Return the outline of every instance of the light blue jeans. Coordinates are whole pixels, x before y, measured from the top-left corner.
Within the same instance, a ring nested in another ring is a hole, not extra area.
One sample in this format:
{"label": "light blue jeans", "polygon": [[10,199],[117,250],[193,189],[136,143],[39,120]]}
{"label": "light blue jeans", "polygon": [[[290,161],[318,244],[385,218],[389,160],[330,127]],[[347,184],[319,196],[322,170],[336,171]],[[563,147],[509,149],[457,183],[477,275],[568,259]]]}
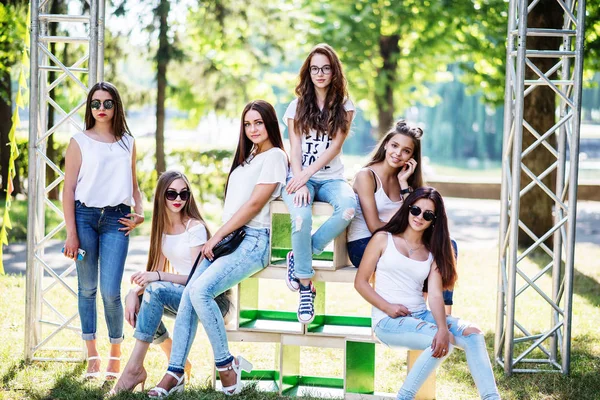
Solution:
{"label": "light blue jeans", "polygon": [[128,250],[129,236],[125,236],[125,232],[117,230],[125,226],[117,222],[131,212],[131,207],[124,204],[101,208],[88,207],[79,201],[75,201],[75,219],[80,248],[86,251],[84,258],[76,261],[78,284],[78,309],[81,322],[83,340],[96,340],[97,321],[96,296],[99,282],[110,343],[117,344],[123,342],[123,323],[124,319],[123,306],[121,300],[121,282]]}
{"label": "light blue jeans", "polygon": [[165,281],[156,281],[150,283],[145,289],[140,302],[140,308],[137,316],[135,332],[133,336],[139,340],[150,343],[159,344],[165,341],[169,336],[168,330],[162,321],[163,313],[171,317],[176,317],[180,302],[185,286]]}
{"label": "light blue jeans", "polygon": [[[299,279],[309,279],[315,274],[312,265],[312,255],[321,253],[328,244],[345,230],[355,215],[356,205],[356,197],[350,185],[344,179],[336,179],[319,181],[310,178],[306,184],[310,194],[310,206],[296,207],[294,203],[294,194],[289,194],[282,189],[282,197],[289,211],[292,225],[292,246],[294,254],[295,270],[295,276]],[[312,223],[312,204],[315,201],[327,202],[334,207],[334,213],[311,237]]]}
{"label": "light blue jeans", "polygon": [[[452,351],[454,347],[451,343],[447,355],[441,358],[434,358],[432,354],[431,343],[437,331],[437,326],[431,312],[427,310],[415,313],[410,316],[396,318],[386,317],[378,323],[374,330],[375,334],[381,342],[391,347],[400,347],[424,351],[415,362],[397,396],[398,400],[413,399],[427,378],[446,358]],[[480,397],[485,400],[500,399],[486,347],[483,334],[472,333],[466,336],[462,333],[471,324],[452,316],[447,316],[446,319],[450,332],[454,337],[456,346],[464,350],[466,355],[468,366],[477,387]]]}
{"label": "light blue jeans", "polygon": [[197,331],[198,319],[202,323],[213,349],[215,363],[217,367],[223,366],[233,361],[233,357],[229,351],[224,321],[215,297],[264,268],[268,264],[269,229],[257,229],[245,227],[246,235],[243,241],[233,253],[219,258],[213,262],[204,259],[197,268],[185,289],[179,306],[173,334],[173,343],[168,370],[177,373],[183,373],[186,360]]}

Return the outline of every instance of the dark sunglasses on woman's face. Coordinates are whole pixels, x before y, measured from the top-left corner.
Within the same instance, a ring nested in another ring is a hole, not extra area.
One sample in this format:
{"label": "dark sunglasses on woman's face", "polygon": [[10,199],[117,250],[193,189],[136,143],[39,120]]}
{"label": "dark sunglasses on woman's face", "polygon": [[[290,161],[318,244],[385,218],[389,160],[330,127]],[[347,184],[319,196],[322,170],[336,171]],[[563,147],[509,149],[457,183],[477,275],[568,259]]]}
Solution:
{"label": "dark sunglasses on woman's face", "polygon": [[113,108],[114,106],[114,101],[109,99],[110,100],[104,100],[104,103],[99,100],[91,100],[90,105],[91,109],[98,110],[100,109],[101,105],[102,104],[103,104],[105,109],[109,110]]}
{"label": "dark sunglasses on woman's face", "polygon": [[166,199],[170,201],[174,201],[179,197],[182,201],[186,201],[188,200],[190,196],[190,192],[186,189],[185,189],[180,192],[178,192],[174,190],[167,190],[165,194]]}
{"label": "dark sunglasses on woman's face", "polygon": [[[435,213],[432,211],[428,210],[424,212],[423,213],[423,217],[425,221],[429,222],[433,221],[436,217]],[[421,215],[422,211],[420,207],[413,205],[414,206],[410,206],[410,212],[413,216],[417,216]]]}

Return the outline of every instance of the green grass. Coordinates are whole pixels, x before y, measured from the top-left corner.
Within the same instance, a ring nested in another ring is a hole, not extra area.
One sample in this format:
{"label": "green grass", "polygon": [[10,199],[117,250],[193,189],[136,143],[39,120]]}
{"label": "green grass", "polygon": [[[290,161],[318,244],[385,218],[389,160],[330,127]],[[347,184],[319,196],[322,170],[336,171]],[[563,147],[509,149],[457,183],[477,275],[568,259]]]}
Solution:
{"label": "green grass", "polygon": [[[573,304],[571,375],[554,374],[515,374],[508,378],[497,365],[494,370],[500,391],[503,399],[600,399],[600,337],[598,329],[600,325],[600,270],[599,266],[600,246],[589,244],[579,244],[576,253],[576,268]],[[0,330],[2,334],[0,345],[0,399],[100,399],[103,393],[99,384],[84,383],[81,377],[84,370],[84,363],[36,362],[28,365],[23,362],[25,305],[25,278],[21,276],[0,276]],[[489,351],[492,352],[495,320],[496,298],[496,248],[474,249],[462,246],[459,266],[459,283],[456,289],[453,314],[477,323],[485,333]],[[469,373],[463,352],[456,350],[439,369],[437,375],[437,398],[442,399],[477,399],[477,393]],[[172,398],[224,399],[223,395],[206,388],[210,379],[212,358],[209,342],[200,328],[189,358],[194,366],[192,379],[184,394]],[[396,393],[406,375],[405,352],[377,346],[376,371],[376,392]],[[343,351],[338,349],[303,348],[301,354],[302,361],[311,358],[320,362],[301,362],[301,374],[309,376],[342,377]],[[369,315],[370,307],[346,284],[328,284],[326,296],[329,314],[348,315]],[[293,311],[297,300],[296,295],[288,290],[283,282],[261,281],[261,293],[267,293],[259,299],[259,309],[274,308]],[[276,357],[276,345],[267,343],[231,343],[231,349],[234,354],[241,353],[254,363],[256,369],[273,369]],[[530,305],[518,308],[518,317],[532,329],[548,326],[550,313],[538,296],[526,292],[519,298]],[[152,345],[145,362],[148,373],[147,389],[159,381],[166,368],[167,360],[157,347]],[[49,292],[49,301],[66,315],[76,312],[76,299],[56,287]],[[82,343],[75,332],[65,332],[58,335],[49,345],[77,347]],[[106,357],[108,350],[105,324],[99,306],[99,343],[101,354]],[[249,389],[242,396],[247,399],[275,399],[275,394]],[[133,347],[132,329],[126,324],[126,339],[123,346],[124,362]],[[119,399],[144,399],[144,394],[120,394]],[[538,282],[546,291],[550,286],[550,279],[544,275]],[[539,263],[531,262],[522,267],[529,271],[539,271]],[[173,321],[166,319],[167,325],[172,333]],[[73,286],[74,276],[66,279]],[[46,307],[43,315],[52,315]]]}

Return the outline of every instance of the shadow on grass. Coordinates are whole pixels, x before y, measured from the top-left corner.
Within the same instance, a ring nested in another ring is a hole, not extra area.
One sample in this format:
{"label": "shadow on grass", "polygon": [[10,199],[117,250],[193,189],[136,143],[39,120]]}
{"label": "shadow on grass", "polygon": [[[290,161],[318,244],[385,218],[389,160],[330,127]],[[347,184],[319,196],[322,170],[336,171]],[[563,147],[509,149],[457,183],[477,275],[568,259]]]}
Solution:
{"label": "shadow on grass", "polygon": [[[600,399],[600,357],[594,355],[594,347],[598,345],[598,337],[587,335],[580,336],[572,343],[571,360],[571,374],[567,376],[555,372],[541,373],[516,373],[511,376],[506,376],[502,368],[497,363],[493,363],[494,374],[502,399],[550,399],[557,400],[586,399]],[[467,366],[464,351],[455,351],[443,365],[447,378],[457,382],[462,382],[471,387],[475,386]],[[491,331],[485,335],[489,355],[492,360],[494,335]]]}
{"label": "shadow on grass", "polygon": [[9,366],[7,370],[0,380],[2,389],[8,388],[10,383],[16,378],[18,372],[24,368],[26,364],[25,364],[24,360],[20,360],[16,362]]}
{"label": "shadow on grass", "polygon": [[[584,298],[596,307],[600,307],[600,284],[597,280],[582,273],[574,268],[573,283],[573,293],[578,295]],[[537,254],[529,258],[541,269],[544,268],[551,260],[551,258],[540,250],[536,250]],[[562,262],[562,268],[564,271],[564,262]]]}

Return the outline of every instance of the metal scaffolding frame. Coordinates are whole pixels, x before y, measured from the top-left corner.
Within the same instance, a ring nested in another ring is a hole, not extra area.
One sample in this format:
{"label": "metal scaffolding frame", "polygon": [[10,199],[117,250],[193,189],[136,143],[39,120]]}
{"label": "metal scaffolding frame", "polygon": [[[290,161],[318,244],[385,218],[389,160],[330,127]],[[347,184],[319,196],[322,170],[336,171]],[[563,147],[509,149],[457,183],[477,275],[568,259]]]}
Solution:
{"label": "metal scaffolding frame", "polygon": [[[77,305],[77,289],[72,287],[66,278],[75,272],[75,262],[63,272],[57,271],[44,260],[44,250],[53,236],[66,226],[63,221],[46,234],[45,210],[49,209],[63,217],[62,211],[48,199],[48,193],[62,182],[65,173],[46,156],[48,138],[67,122],[79,129],[83,128],[74,117],[79,110],[84,108],[88,89],[103,77],[104,0],[87,0],[82,2],[81,15],[69,15],[49,14],[51,0],[31,0],[31,42],[29,130],[29,148],[27,259],[25,342],[25,360],[30,361],[79,361],[84,358],[85,350],[82,343],[77,347],[52,346],[52,340],[63,332],[71,332],[79,337],[80,327],[75,325],[79,315],[71,310],[62,310],[52,304],[51,298],[58,295],[71,296]],[[69,110],[64,109],[49,95],[52,90],[60,92],[69,81],[80,89],[82,101]],[[71,65],[65,65],[60,54],[52,54],[50,43],[67,43],[85,48],[83,56]],[[49,24],[68,24],[69,36],[50,36]],[[58,121],[49,130],[47,125],[49,105],[59,114]],[[46,169],[47,165],[57,173],[58,178],[46,186]],[[58,76],[50,83],[48,74],[53,70]],[[87,74],[87,84],[75,75]],[[59,295],[55,291],[62,291]]]}
{"label": "metal scaffolding frame", "polygon": [[[565,13],[562,29],[527,28],[527,13],[540,4],[539,0],[510,0],[509,7],[505,100],[503,161],[502,176],[497,318],[494,352],[495,358],[507,374],[522,372],[557,372],[569,374],[570,365],[572,305],[580,123],[585,11],[585,0],[556,0]],[[558,122],[546,132],[538,133],[524,118],[524,98],[541,85],[549,86],[556,94],[560,102]],[[554,201],[554,225],[544,234],[539,237],[519,219],[520,203],[523,196],[536,186]],[[549,327],[527,327],[527,320],[518,321],[515,314],[517,309],[523,316],[535,311],[531,303],[524,299],[526,293],[541,297],[548,308]],[[542,146],[556,157],[556,161],[537,177],[521,162],[524,156]],[[527,37],[540,36],[563,38],[559,48],[547,50],[527,49]],[[521,267],[537,251],[542,251],[552,258],[549,264],[534,273]],[[541,71],[531,60],[540,56],[559,60],[549,71]],[[520,252],[518,242],[519,234],[529,236],[534,244]],[[543,276],[552,276],[552,293],[545,293],[539,280]],[[523,150],[523,138],[524,128],[537,139],[531,146]],[[551,173],[556,173],[555,188],[550,188],[541,181]],[[521,188],[521,171],[531,178],[532,182]],[[531,69],[540,79],[525,79],[526,68]],[[552,249],[544,243],[548,238],[555,241]],[[554,73],[560,73],[560,79],[551,79]]]}

